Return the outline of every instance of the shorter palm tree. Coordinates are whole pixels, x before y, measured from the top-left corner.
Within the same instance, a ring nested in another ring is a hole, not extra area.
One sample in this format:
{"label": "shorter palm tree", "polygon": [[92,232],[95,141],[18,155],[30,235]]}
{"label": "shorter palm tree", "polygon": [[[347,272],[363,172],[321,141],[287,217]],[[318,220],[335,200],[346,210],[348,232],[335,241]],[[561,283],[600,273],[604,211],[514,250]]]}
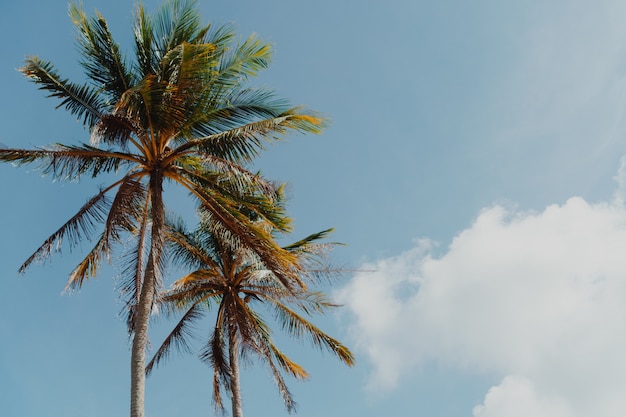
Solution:
{"label": "shorter palm tree", "polygon": [[[149,372],[174,349],[190,350],[191,327],[213,304],[218,305],[215,324],[208,341],[200,353],[200,359],[213,368],[213,398],[217,410],[223,410],[222,389],[231,395],[233,417],[243,416],[239,372],[239,359],[253,353],[269,366],[288,412],[295,412],[295,403],[282,375],[281,371],[298,379],[306,379],[309,373],[279,350],[272,339],[272,331],[256,308],[262,306],[266,311],[272,311],[283,330],[298,339],[308,336],[315,347],[325,348],[349,366],[353,365],[354,357],[348,348],[322,331],[305,318],[337,306],[324,293],[308,290],[305,286],[286,288],[254,253],[244,248],[235,248],[202,223],[194,233],[187,232],[181,224],[170,229],[169,239],[174,243],[174,256],[177,261],[195,270],[174,283],[172,289],[162,296],[161,300],[171,311],[184,311],[182,317],[157,351],[145,370]],[[334,244],[315,243],[330,233],[331,229],[309,236],[284,248],[296,255],[300,263],[303,282],[313,282],[338,272],[329,268],[325,262],[327,252]]]}

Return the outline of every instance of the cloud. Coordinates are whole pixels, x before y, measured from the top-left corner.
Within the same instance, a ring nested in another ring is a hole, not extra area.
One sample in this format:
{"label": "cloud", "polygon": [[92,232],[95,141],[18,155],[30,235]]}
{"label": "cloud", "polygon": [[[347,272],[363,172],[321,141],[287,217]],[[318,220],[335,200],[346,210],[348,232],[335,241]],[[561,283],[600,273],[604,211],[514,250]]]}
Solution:
{"label": "cloud", "polygon": [[539,212],[525,212],[498,205],[483,210],[471,226],[457,235],[442,255],[434,255],[432,242],[421,240],[411,249],[397,256],[362,266],[363,270],[377,271],[358,273],[337,295],[354,317],[351,334],[359,349],[369,357],[374,369],[370,382],[370,388],[393,389],[400,380],[426,361],[437,361],[471,372],[491,372],[502,376],[502,382],[487,393],[483,404],[475,408],[474,417],[514,417],[518,415],[580,417],[586,416],[611,417],[626,409],[626,364],[623,359],[626,345],[626,213],[620,191],[612,202],[592,204],[577,196],[559,205],[552,205]]}
{"label": "cloud", "polygon": [[570,417],[572,413],[564,402],[559,399],[549,398],[540,395],[530,381],[522,377],[510,376],[504,379],[501,385],[491,388],[486,396],[484,404],[475,407],[473,413],[474,417],[526,417],[530,416],[537,417]]}

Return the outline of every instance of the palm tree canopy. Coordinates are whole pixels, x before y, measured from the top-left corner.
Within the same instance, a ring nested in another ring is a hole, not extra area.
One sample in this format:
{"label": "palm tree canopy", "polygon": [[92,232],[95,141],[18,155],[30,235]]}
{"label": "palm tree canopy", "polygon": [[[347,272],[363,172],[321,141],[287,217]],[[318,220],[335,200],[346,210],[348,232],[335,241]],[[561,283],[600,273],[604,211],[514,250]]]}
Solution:
{"label": "palm tree canopy", "polygon": [[[300,287],[287,289],[256,254],[244,249],[237,250],[224,242],[203,224],[193,233],[187,231],[180,222],[167,231],[173,248],[172,258],[194,271],[176,281],[171,289],[162,295],[162,301],[171,312],[183,312],[182,317],[157,351],[147,367],[148,373],[174,350],[191,351],[190,339],[194,337],[194,325],[214,304],[217,310],[215,324],[211,335],[199,357],[214,369],[214,402],[218,408],[222,408],[221,387],[231,392],[238,381],[231,381],[231,367],[227,353],[230,345],[236,344],[242,356],[255,355],[268,365],[286,406],[289,411],[294,411],[295,404],[282,375],[281,371],[298,379],[308,378],[308,373],[278,349],[272,338],[272,331],[256,307],[261,307],[267,312],[272,312],[281,329],[297,339],[307,338],[316,347],[327,350],[349,366],[355,362],[350,350],[307,320],[310,315],[321,314],[337,306],[324,293]],[[329,229],[309,236],[284,248],[296,255],[300,264],[299,272],[305,282],[314,282],[321,276],[328,276],[341,272],[329,267],[325,261],[325,255],[335,243],[317,243],[333,230]]]}
{"label": "palm tree canopy", "polygon": [[52,62],[35,57],[28,58],[20,71],[84,124],[90,134],[89,143],[57,144],[36,149],[0,149],[0,160],[20,165],[35,164],[45,173],[62,180],[78,180],[85,176],[97,177],[108,173],[113,182],[104,186],[26,260],[20,271],[60,249],[64,240],[72,247],[81,240],[93,238],[95,244],[70,275],[67,288],[80,287],[85,280],[96,275],[103,260],[110,256],[111,248],[126,237],[134,238],[122,270],[132,284],[127,286],[130,333],[134,335],[131,358],[131,417],[143,417],[145,351],[150,311],[161,283],[165,224],[164,184],[170,183],[187,191],[202,209],[214,229],[230,246],[246,248],[256,254],[286,287],[300,286],[296,256],[278,245],[266,228],[259,227],[258,218],[281,231],[289,231],[289,220],[273,206],[277,193],[274,184],[246,168],[265,146],[288,131],[319,133],[325,125],[322,118],[301,108],[291,107],[269,90],[249,88],[248,79],[267,67],[271,57],[271,46],[253,35],[244,40],[237,40],[232,26],[202,25],[194,0],[168,0],[154,15],[148,15],[140,2],[134,16],[134,51],[130,57],[123,54],[100,13],[90,18],[75,2],[70,5],[70,16],[78,32],[78,45],[86,80],[80,84],[64,78]]}
{"label": "palm tree canopy", "polygon": [[109,30],[107,22],[100,14],[90,18],[75,2],[70,5],[70,16],[78,31],[78,43],[87,82],[80,84],[64,79],[52,63],[36,57],[29,57],[21,71],[52,97],[60,101],[58,105],[79,118],[90,131],[90,143],[71,145],[58,144],[38,149],[0,149],[0,160],[20,164],[38,164],[42,171],[58,179],[77,180],[84,175],[95,177],[108,172],[121,173],[119,179],[102,189],[40,247],[22,266],[21,272],[34,261],[44,259],[66,239],[71,246],[92,233],[94,224],[102,222],[105,226],[93,249],[72,274],[68,286],[79,287],[85,278],[93,277],[101,260],[106,257],[113,242],[123,231],[134,232],[147,223],[150,206],[149,178],[156,176],[183,187],[212,215],[212,219],[232,241],[253,248],[284,281],[288,284],[291,258],[275,245],[270,236],[249,220],[248,211],[275,221],[280,230],[289,230],[288,221],[271,216],[274,185],[244,167],[269,143],[288,131],[319,133],[324,126],[323,118],[301,108],[288,106],[287,102],[266,89],[252,89],[247,86],[247,80],[269,65],[272,47],[254,35],[237,42],[233,26],[202,25],[194,0],[169,0],[153,15],[147,15],[141,3],[137,6],[134,22],[134,53],[131,58],[124,56]]}

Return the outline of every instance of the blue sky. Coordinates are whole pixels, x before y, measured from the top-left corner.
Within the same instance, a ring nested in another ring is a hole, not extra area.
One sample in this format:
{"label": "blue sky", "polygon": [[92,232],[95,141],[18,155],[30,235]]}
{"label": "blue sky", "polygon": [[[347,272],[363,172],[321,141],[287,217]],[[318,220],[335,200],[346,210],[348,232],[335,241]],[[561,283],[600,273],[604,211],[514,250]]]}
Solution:
{"label": "blue sky", "polygon": [[[322,136],[293,136],[269,149],[256,164],[267,176],[289,182],[296,237],[335,226],[334,239],[348,244],[333,253],[335,263],[365,271],[347,275],[331,290],[344,307],[318,324],[351,346],[359,364],[351,369],[310,347],[278,337],[289,353],[312,373],[311,381],[290,383],[299,405],[299,417],[409,415],[435,417],[587,417],[611,417],[626,410],[625,385],[626,269],[626,164],[621,161],[626,152],[626,4],[620,1],[412,1],[258,1],[200,2],[203,19],[217,23],[236,22],[242,37],[254,32],[275,45],[274,63],[255,83],[273,87],[283,96],[328,115],[333,122]],[[100,182],[55,183],[31,169],[1,165],[0,170],[1,219],[0,252],[0,410],[3,415],[123,416],[128,410],[129,350],[115,287],[115,268],[108,268],[74,295],[61,295],[67,276],[82,253],[80,246],[18,276],[16,270],[32,251],[89,197]],[[66,77],[81,78],[66,1],[37,1],[0,4],[0,33],[4,41],[0,74],[5,82],[0,141],[6,147],[32,147],[56,142],[73,143],[89,139],[81,126],[16,71],[28,54],[52,60]],[[210,370],[193,357],[174,358],[147,380],[147,412],[150,417],[212,415]],[[244,409],[249,416],[287,415],[265,368],[244,369]],[[84,0],[86,12],[101,11],[119,42],[129,42],[132,2]],[[162,318],[154,322],[152,340],[157,344],[170,323]],[[191,210],[178,195],[170,198],[177,210]],[[151,0],[144,3],[152,11],[160,2]]]}

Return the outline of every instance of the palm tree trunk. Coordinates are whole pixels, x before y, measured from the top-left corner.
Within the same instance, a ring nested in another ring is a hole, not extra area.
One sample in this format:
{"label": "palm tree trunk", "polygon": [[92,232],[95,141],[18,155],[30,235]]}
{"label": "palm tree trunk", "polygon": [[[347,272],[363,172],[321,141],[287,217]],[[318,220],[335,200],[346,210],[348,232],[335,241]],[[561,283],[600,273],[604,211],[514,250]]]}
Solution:
{"label": "palm tree trunk", "polygon": [[150,251],[135,313],[134,324],[134,333],[131,354],[131,402],[130,417],[144,417],[145,403],[145,378],[146,350],[148,342],[148,331],[150,315],[153,303],[163,244],[164,226],[164,206],[162,198],[162,177],[154,173],[150,181],[150,190],[152,221]]}
{"label": "palm tree trunk", "polygon": [[239,346],[236,329],[232,324],[229,328],[229,357],[231,376],[230,374],[232,413],[232,417],[243,417],[243,409],[241,393],[239,370]]}

